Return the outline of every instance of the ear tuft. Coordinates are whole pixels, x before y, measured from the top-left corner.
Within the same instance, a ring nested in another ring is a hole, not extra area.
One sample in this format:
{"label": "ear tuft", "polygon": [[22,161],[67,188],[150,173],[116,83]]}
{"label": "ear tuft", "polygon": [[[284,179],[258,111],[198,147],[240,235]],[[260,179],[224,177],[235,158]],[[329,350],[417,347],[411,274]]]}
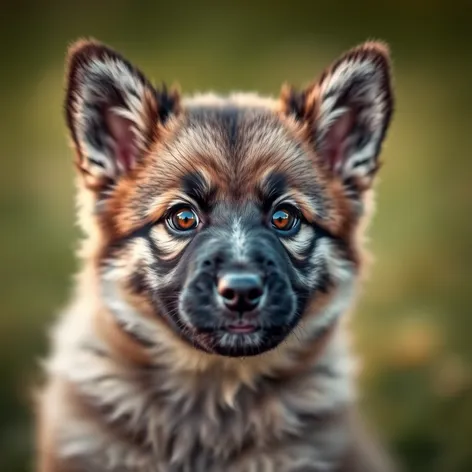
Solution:
{"label": "ear tuft", "polygon": [[84,173],[88,185],[95,188],[100,188],[114,181],[121,175],[131,170],[158,136],[159,128],[177,107],[178,99],[177,95],[169,94],[167,90],[157,91],[139,70],[111,48],[94,40],[78,40],[69,48],[67,64],[65,109],[67,122],[77,152],[79,169]]}
{"label": "ear tuft", "polygon": [[393,113],[393,95],[391,81],[391,69],[389,48],[384,42],[370,41],[352,49],[343,55],[323,72],[318,81],[299,93],[286,85],[282,94],[282,101],[286,113],[290,114],[303,124],[317,153],[333,173],[358,192],[369,187],[379,167],[378,157]]}

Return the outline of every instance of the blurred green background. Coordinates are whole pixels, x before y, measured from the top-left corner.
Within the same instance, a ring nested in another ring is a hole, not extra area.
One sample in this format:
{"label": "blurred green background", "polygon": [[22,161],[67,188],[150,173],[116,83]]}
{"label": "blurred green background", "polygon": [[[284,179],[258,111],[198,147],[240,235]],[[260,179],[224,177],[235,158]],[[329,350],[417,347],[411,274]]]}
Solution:
{"label": "blurred green background", "polygon": [[410,472],[472,472],[472,283],[472,153],[472,3],[458,0],[323,1],[177,3],[116,0],[112,2],[23,1],[1,2],[0,145],[1,158],[0,181],[0,284],[2,309],[0,320],[0,471],[7,472],[31,471],[32,436],[28,386],[38,375],[39,358],[46,352],[46,328],[67,299],[75,266],[74,253],[78,233],[74,225],[72,154],[68,148],[62,114],[64,53],[69,42],[80,36],[95,36],[123,52],[155,81],[180,82],[185,92],[213,89],[222,93],[236,88],[276,94],[285,80],[301,85],[312,79],[342,51],[368,38],[381,38],[389,42],[393,52],[397,100],[396,113],[384,150],[384,165],[378,187],[377,212],[370,233],[376,261],[355,316],[356,346],[365,363],[361,379],[365,412]]}

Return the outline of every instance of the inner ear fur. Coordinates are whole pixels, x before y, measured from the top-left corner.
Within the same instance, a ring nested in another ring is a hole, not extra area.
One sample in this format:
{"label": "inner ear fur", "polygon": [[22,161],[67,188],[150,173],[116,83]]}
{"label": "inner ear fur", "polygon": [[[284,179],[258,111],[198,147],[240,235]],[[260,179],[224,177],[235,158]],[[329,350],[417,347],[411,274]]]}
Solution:
{"label": "inner ear fur", "polygon": [[283,113],[291,116],[303,126],[305,136],[328,169],[352,188],[358,191],[369,188],[379,167],[379,156],[391,119],[394,107],[392,86],[390,53],[387,44],[380,42],[367,42],[346,52],[321,74],[320,78],[300,91],[289,85],[285,85],[282,90],[281,99]]}
{"label": "inner ear fur", "polygon": [[176,89],[168,90],[165,85],[159,90],[154,87],[141,71],[113,49],[95,40],[78,40],[69,49],[67,60],[66,77],[65,116],[77,157],[77,166],[85,178],[86,183],[89,187],[101,189],[115,182],[122,175],[130,171],[139,161],[152,144],[159,138],[159,132],[171,115],[176,114],[179,110],[180,97]]}

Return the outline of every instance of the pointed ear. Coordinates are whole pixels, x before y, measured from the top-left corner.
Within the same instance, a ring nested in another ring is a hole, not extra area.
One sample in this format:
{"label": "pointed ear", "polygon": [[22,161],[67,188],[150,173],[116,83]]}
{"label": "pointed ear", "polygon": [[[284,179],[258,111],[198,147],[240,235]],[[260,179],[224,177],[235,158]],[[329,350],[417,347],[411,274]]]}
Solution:
{"label": "pointed ear", "polygon": [[302,123],[317,154],[334,175],[342,179],[348,190],[357,194],[370,187],[379,166],[379,155],[391,118],[393,107],[389,51],[385,44],[377,42],[367,42],[347,52],[322,74],[319,80],[300,93],[287,86],[283,90],[281,99],[284,112],[293,116]]}
{"label": "pointed ear", "polygon": [[104,45],[92,40],[77,41],[70,49],[68,57],[65,110],[67,122],[77,154],[77,165],[85,180],[87,186],[96,190],[101,190],[116,182],[119,177],[131,170],[158,136],[160,128],[171,114],[176,112],[178,107],[178,97],[176,92],[156,91],[141,72],[116,52]]}

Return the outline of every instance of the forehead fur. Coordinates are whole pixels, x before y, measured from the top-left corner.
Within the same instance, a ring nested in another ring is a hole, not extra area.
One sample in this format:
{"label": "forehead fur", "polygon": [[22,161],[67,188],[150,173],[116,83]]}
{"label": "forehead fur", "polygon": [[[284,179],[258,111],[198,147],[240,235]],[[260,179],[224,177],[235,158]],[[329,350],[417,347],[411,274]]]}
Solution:
{"label": "forehead fur", "polygon": [[183,112],[168,122],[164,136],[157,142],[138,168],[120,182],[109,203],[109,209],[116,218],[112,225],[124,234],[160,217],[169,205],[185,196],[181,181],[187,176],[198,174],[206,189],[206,193],[213,195],[215,199],[235,202],[256,198],[257,191],[261,191],[271,175],[282,175],[289,191],[310,219],[322,221],[333,229],[340,226],[346,205],[340,187],[327,177],[325,169],[312,149],[303,137],[302,127],[292,118],[279,113],[279,101],[252,94],[239,93],[224,97],[208,94],[183,99]]}

